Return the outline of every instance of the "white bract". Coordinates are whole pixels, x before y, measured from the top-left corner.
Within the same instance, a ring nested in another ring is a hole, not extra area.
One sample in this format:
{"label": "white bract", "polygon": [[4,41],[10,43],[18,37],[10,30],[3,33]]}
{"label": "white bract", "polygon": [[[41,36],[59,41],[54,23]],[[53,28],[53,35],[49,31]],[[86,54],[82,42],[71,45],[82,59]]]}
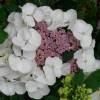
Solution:
{"label": "white bract", "polygon": [[23,83],[15,82],[7,82],[4,80],[3,79],[0,83],[0,91],[5,94],[5,95],[10,96],[14,95],[15,93],[20,94],[24,94],[26,92],[25,85]]}
{"label": "white bract", "polygon": [[86,23],[85,21],[79,19],[77,20],[76,21],[76,22],[71,30],[72,30],[73,33],[75,37],[79,40],[80,40],[85,36],[91,36],[91,35],[93,29],[91,25]]}
{"label": "white bract", "polygon": [[22,50],[27,51],[34,51],[35,50],[40,46],[41,42],[41,37],[39,33],[35,30],[31,28],[29,29],[26,28],[26,29],[21,30],[18,34],[17,32],[17,36],[16,36],[12,39],[12,43],[13,41],[14,45],[19,46]]}
{"label": "white bract", "polygon": [[50,91],[49,87],[47,85],[43,85],[43,87],[40,87],[37,83],[38,88],[37,91],[33,92],[28,92],[29,97],[39,100],[37,99],[40,99],[44,96],[48,95]]}
{"label": "white bract", "polygon": [[91,95],[92,100],[100,100],[100,91],[97,91],[93,93]]}
{"label": "white bract", "polygon": [[10,23],[13,23],[15,21],[15,17],[14,19],[16,12],[12,12],[8,17],[7,21]]}
{"label": "white bract", "polygon": [[51,14],[53,11],[49,6],[42,6],[38,8],[41,9],[44,15],[44,22],[45,20],[47,24],[50,25],[51,25],[52,21]]}
{"label": "white bract", "polygon": [[27,25],[24,24],[24,22],[22,18],[22,14],[20,13],[15,13],[14,20],[13,24],[14,24],[17,31],[18,32]]}
{"label": "white bract", "polygon": [[80,41],[81,47],[86,48],[91,47],[92,41],[92,36],[83,36],[82,40]]}
{"label": "white bract", "polygon": [[24,21],[27,26],[34,27],[35,26],[35,22],[32,16],[28,16],[24,14],[23,13],[22,17]]}
{"label": "white bract", "polygon": [[38,22],[43,21],[44,18],[44,14],[42,10],[38,8],[37,8],[33,14],[34,19]]}
{"label": "white bract", "polygon": [[53,69],[52,66],[45,66],[43,67],[44,73],[45,74],[48,84],[49,85],[53,85],[56,81],[56,77]]}
{"label": "white bract", "polygon": [[[5,31],[9,33],[9,36],[11,34],[12,37],[12,34],[15,34],[17,30],[17,32],[26,26],[24,23],[24,21],[22,20],[22,14],[17,12],[13,12],[9,15],[7,20],[9,22],[8,27],[5,28]],[[12,32],[10,33],[10,32]],[[11,33],[13,33],[11,34]],[[12,26],[12,27],[11,26]]]}
{"label": "white bract", "polygon": [[90,73],[100,68],[100,61],[96,60],[94,56],[94,52],[93,48],[89,48],[85,49],[81,49],[77,51],[74,55],[74,58],[77,59],[77,63],[78,67],[84,71],[85,72],[89,72]]}
{"label": "white bract", "polygon": [[33,81],[28,81],[25,86],[27,91],[30,92],[38,91],[37,90],[37,82]]}
{"label": "white bract", "polygon": [[67,25],[69,29],[71,29],[75,23],[77,19],[77,14],[76,10],[72,9],[69,10],[65,12],[64,13],[64,18],[63,22],[66,27]]}
{"label": "white bract", "polygon": [[62,60],[57,57],[51,58],[52,57],[48,57],[46,60],[45,65],[53,67],[54,72],[56,77],[60,77],[62,74],[61,68],[63,67]]}
{"label": "white bract", "polygon": [[23,14],[28,15],[32,15],[35,10],[37,7],[37,6],[31,3],[26,3],[22,8],[21,6],[22,12]]}
{"label": "white bract", "polygon": [[88,25],[85,21],[81,20],[77,19],[79,20],[76,20],[76,22],[72,28],[71,31],[72,29],[73,35],[74,35],[76,39],[80,40],[80,41],[82,48],[86,48],[90,47],[92,40],[92,36],[91,36],[93,29],[93,28],[89,23]]}
{"label": "white bract", "polygon": [[[52,57],[54,58],[48,57],[45,62],[45,66],[43,66],[43,70],[48,83],[46,84],[51,85],[53,85],[56,81],[56,77],[60,78],[63,74],[64,76],[66,72],[66,75],[70,69],[69,70],[70,65],[68,64],[63,65],[62,60],[58,57]],[[67,70],[66,71],[66,69],[67,69]]]}
{"label": "white bract", "polygon": [[15,24],[9,23],[5,29],[3,30],[6,32],[7,32],[10,38],[14,37],[17,33],[16,29],[14,25]]}
{"label": "white bract", "polygon": [[[75,23],[77,19],[77,12],[75,10],[71,9],[65,12],[61,11],[63,10],[58,9],[53,11],[52,11],[50,15],[50,16],[52,19],[52,24],[47,28],[50,30],[54,30],[60,27],[64,27],[68,26],[69,29],[71,29]],[[56,17],[55,18],[55,16],[56,16]]]}
{"label": "white bract", "polygon": [[33,65],[32,61],[29,61],[28,59],[17,57],[13,55],[10,55],[9,58],[9,64],[12,70],[21,72],[22,73],[27,73],[31,72]]}
{"label": "white bract", "polygon": [[[59,9],[52,11],[51,15],[50,15],[52,22],[52,23],[48,28],[49,30],[53,30],[59,27],[61,27],[62,23],[63,25],[62,21],[64,17],[63,11]],[[55,18],[55,16],[56,16],[56,17]]]}
{"label": "white bract", "polygon": [[35,71],[33,71],[35,72],[31,74],[34,76],[32,76],[34,80],[43,84],[47,84],[47,81],[44,73],[38,66]]}
{"label": "white bract", "polygon": [[19,47],[15,45],[12,46],[13,51],[16,56],[21,56],[22,54],[21,55],[21,51],[20,47]]}
{"label": "white bract", "polygon": [[10,42],[9,38],[5,40],[3,44],[0,44],[0,67],[7,66],[8,66],[7,63],[7,59],[9,55],[11,52],[11,47],[10,49],[11,44],[11,40]]}

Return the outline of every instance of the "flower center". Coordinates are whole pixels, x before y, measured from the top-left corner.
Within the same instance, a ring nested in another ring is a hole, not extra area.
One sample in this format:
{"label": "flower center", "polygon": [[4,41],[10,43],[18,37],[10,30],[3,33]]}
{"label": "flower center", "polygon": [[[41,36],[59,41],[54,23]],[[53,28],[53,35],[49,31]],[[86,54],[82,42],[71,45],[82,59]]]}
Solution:
{"label": "flower center", "polygon": [[61,57],[62,53],[64,53],[66,51],[74,50],[74,51],[78,49],[79,47],[79,42],[80,41],[76,40],[71,31],[63,29],[64,28],[58,28],[57,30],[51,31],[46,28],[48,27],[46,23],[47,22],[42,22],[44,21],[36,23],[35,29],[39,32],[42,38],[42,41],[40,46],[37,51],[36,61],[39,66],[43,66],[45,62],[45,59],[48,57],[56,57],[54,56],[59,57],[61,58],[62,56]]}

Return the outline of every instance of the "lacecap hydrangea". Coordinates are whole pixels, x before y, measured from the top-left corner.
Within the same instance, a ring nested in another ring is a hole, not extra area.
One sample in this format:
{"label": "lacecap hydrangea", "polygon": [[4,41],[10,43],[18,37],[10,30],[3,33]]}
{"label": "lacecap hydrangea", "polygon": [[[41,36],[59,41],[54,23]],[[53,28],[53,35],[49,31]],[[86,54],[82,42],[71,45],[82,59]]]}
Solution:
{"label": "lacecap hydrangea", "polygon": [[[28,92],[29,97],[36,99],[40,99],[44,96],[48,95],[50,91],[49,85],[50,86],[51,86],[55,84],[56,80],[56,78],[59,78],[64,75],[71,73],[71,69],[72,64],[71,60],[74,59],[76,62],[75,66],[77,66],[85,72],[91,73],[91,72],[97,70],[95,69],[99,69],[100,61],[96,60],[94,56],[94,52],[95,40],[93,40],[91,35],[93,29],[91,25],[82,20],[77,18],[77,14],[76,10],[72,9],[65,11],[60,10],[62,9],[56,9],[54,10],[47,6],[43,6],[39,7],[31,3],[27,3],[21,7],[19,8],[23,11],[21,12],[13,12],[9,15],[7,19],[8,23],[7,27],[5,27],[4,31],[8,33],[8,37],[3,44],[0,45],[0,91],[6,95],[9,96],[16,94],[23,94],[26,92]],[[73,51],[75,52],[74,57],[70,59],[70,61],[63,62],[63,59],[62,54],[66,51]]]}

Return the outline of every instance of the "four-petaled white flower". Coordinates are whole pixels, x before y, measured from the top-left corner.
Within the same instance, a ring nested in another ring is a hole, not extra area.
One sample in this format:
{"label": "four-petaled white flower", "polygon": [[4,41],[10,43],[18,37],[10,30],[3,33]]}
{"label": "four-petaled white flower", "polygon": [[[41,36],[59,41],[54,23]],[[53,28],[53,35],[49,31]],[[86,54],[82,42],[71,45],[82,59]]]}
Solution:
{"label": "four-petaled white flower", "polygon": [[26,28],[25,30],[25,28],[23,29],[18,33],[17,32],[17,36],[13,37],[12,40],[13,44],[20,47],[22,50],[27,51],[36,51],[34,50],[38,49],[39,45],[40,47],[41,41],[41,37],[39,33],[35,30],[31,28],[29,29]]}
{"label": "four-petaled white flower", "polygon": [[85,72],[89,72],[90,73],[98,69],[100,69],[100,61],[96,60],[94,56],[94,52],[93,48],[88,48],[84,49],[81,49],[75,52],[77,53],[74,54],[74,58],[78,60],[76,61],[79,68],[83,70]]}
{"label": "four-petaled white flower", "polygon": [[90,46],[92,42],[92,38],[91,33],[92,35],[93,27],[89,24],[88,24],[82,20],[79,19],[77,20],[76,21],[72,28],[71,29],[73,33],[73,35],[74,35],[76,39],[80,40],[80,45],[81,43],[82,48],[86,48],[90,47]]}

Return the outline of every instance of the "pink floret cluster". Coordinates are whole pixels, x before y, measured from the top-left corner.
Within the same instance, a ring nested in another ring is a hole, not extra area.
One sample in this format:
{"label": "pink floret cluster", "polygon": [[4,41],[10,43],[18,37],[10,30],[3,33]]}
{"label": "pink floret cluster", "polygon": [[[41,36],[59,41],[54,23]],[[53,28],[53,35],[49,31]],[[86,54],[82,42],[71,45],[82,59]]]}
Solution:
{"label": "pink floret cluster", "polygon": [[79,41],[76,40],[71,31],[67,31],[67,33],[64,29],[60,28],[56,30],[52,31],[48,30],[47,25],[45,22],[39,22],[37,23],[36,24],[35,29],[39,32],[42,38],[42,41],[40,46],[37,51],[36,61],[38,65],[44,65],[45,61],[46,58],[49,57],[53,57],[58,56],[56,57],[61,57],[61,54],[66,51],[75,50],[77,50],[79,47]]}
{"label": "pink floret cluster", "polygon": [[78,68],[77,64],[76,63],[76,59],[73,59],[73,58],[68,62],[71,64],[70,69],[70,73],[75,74],[77,72]]}

